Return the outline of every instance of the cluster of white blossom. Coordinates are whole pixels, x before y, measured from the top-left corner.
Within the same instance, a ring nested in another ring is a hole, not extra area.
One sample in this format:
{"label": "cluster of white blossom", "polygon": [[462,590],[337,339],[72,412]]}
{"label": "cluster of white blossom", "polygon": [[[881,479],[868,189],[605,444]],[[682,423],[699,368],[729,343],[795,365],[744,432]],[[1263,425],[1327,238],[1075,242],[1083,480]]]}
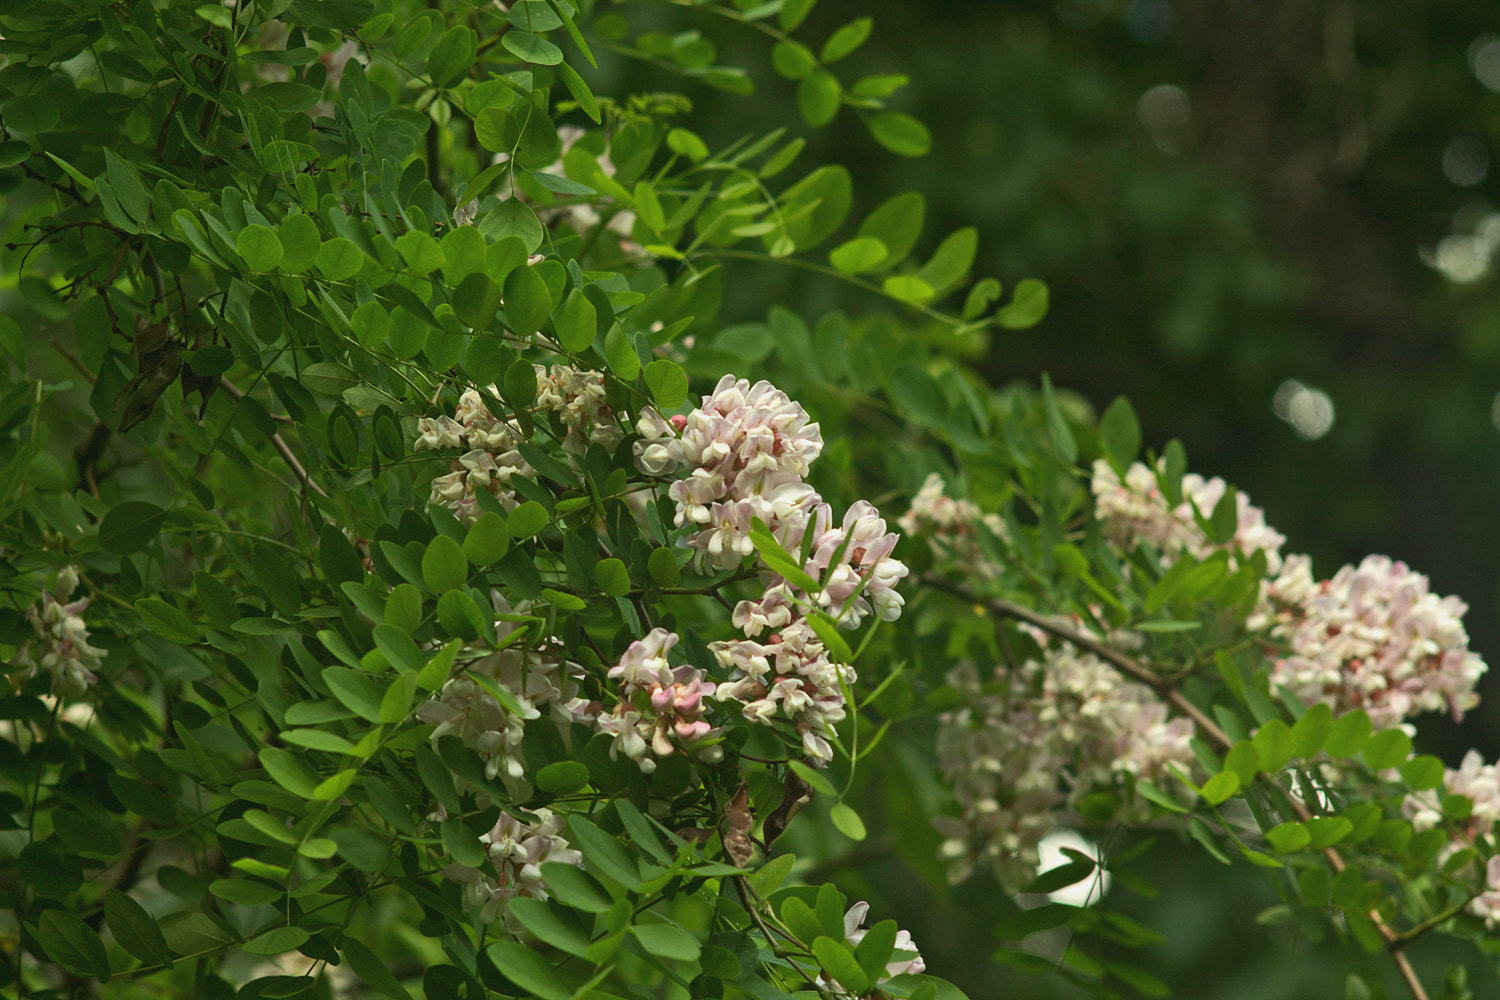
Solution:
{"label": "cluster of white blossom", "polygon": [[89,631],[82,617],[90,602],[89,597],[64,603],[78,587],[79,577],[76,567],[68,566],[59,571],[52,591],[44,590],[40,603],[27,608],[26,615],[34,630],[34,637],[22,646],[12,662],[21,668],[40,669],[52,676],[52,693],[63,699],[78,699],[84,697],[97,679],[95,671],[104,663],[105,651],[88,643]]}
{"label": "cluster of white blossom", "polygon": [[542,409],[556,412],[567,430],[562,448],[573,453],[582,453],[589,443],[597,443],[610,451],[624,438],[624,432],[614,420],[612,410],[607,404],[604,377],[602,372],[565,365],[554,365],[549,369],[536,364],[537,386],[536,405]]}
{"label": "cluster of white blossom", "polygon": [[[1109,463],[1101,459],[1094,462],[1092,484],[1096,514],[1110,540],[1130,550],[1142,541],[1154,547],[1171,563],[1184,551],[1201,560],[1219,549],[1198,523],[1194,510],[1205,517],[1210,516],[1228,488],[1219,477],[1206,480],[1194,473],[1184,475],[1181,482],[1182,502],[1172,507],[1159,487],[1157,473],[1141,462],[1135,462],[1127,469],[1123,482]],[[1233,544],[1246,557],[1258,551],[1265,552],[1268,572],[1277,573],[1281,566],[1280,549],[1286,538],[1267,524],[1262,509],[1252,506],[1246,493],[1236,493],[1238,519]]]}
{"label": "cluster of white blossom", "polygon": [[1457,597],[1440,597],[1430,592],[1428,578],[1385,556],[1368,555],[1357,567],[1346,565],[1330,580],[1314,581],[1307,557],[1290,556],[1279,574],[1265,584],[1260,610],[1247,624],[1285,645],[1287,653],[1273,663],[1272,679],[1307,704],[1327,702],[1336,714],[1363,708],[1376,728],[1387,728],[1422,712],[1448,710],[1456,719],[1479,702],[1473,687],[1487,668],[1482,659],[1468,649],[1468,637],[1461,620],[1468,607]]}
{"label": "cluster of white blossom", "polygon": [[[525,439],[522,429],[516,420],[501,421],[490,412],[478,391],[471,389],[461,395],[453,417],[421,418],[418,422],[419,435],[413,445],[413,450],[464,448],[469,450],[450,462],[450,472],[432,480],[429,504],[448,508],[462,524],[473,524],[480,512],[475,494],[482,490],[491,494],[509,511],[520,503],[507,484],[513,475],[530,475],[533,471],[516,448]],[[487,391],[493,396],[497,394],[496,387],[490,386]]]}
{"label": "cluster of white blossom", "polygon": [[[522,428],[516,419],[501,421],[490,412],[478,391],[471,389],[462,393],[453,416],[420,417],[413,451],[463,448],[467,451],[450,462],[450,472],[431,481],[429,504],[448,508],[463,525],[473,524],[480,512],[476,494],[482,490],[495,497],[507,511],[520,503],[508,483],[513,475],[533,476],[534,472],[516,447],[526,439]],[[540,410],[556,412],[566,428],[564,450],[580,453],[593,441],[612,449],[624,436],[606,401],[603,374],[558,364],[549,368],[536,364],[537,390],[536,405]],[[493,397],[499,393],[493,384],[485,390]]]}
{"label": "cluster of white blossom", "polygon": [[552,862],[582,866],[582,855],[563,837],[564,821],[544,807],[532,811],[533,818],[527,823],[502,810],[492,829],[478,838],[484,849],[493,874],[480,869],[452,863],[444,868],[444,876],[463,885],[464,903],[485,922],[493,922],[505,909],[508,901],[518,896],[541,899],[548,898],[547,886],[540,866]]}
{"label": "cluster of white blossom", "polygon": [[901,531],[911,535],[925,535],[935,558],[941,566],[959,568],[978,580],[994,579],[1001,569],[985,555],[979,543],[980,526],[1002,540],[1008,536],[1008,529],[998,514],[984,514],[976,503],[964,498],[954,499],[945,495],[945,482],[939,473],[931,473],[912,500],[910,508],[898,521]]}
{"label": "cluster of white blossom", "polygon": [[[670,755],[678,745],[687,746],[707,738],[713,727],[703,718],[705,697],[715,695],[716,685],[705,678],[704,671],[685,664],[672,668],[665,656],[680,638],[677,634],[658,627],[641,640],[634,641],[607,675],[618,682],[621,699],[612,712],[601,713],[596,720],[597,727],[614,738],[610,755],[615,758],[621,751],[638,763],[644,773],[654,772],[658,758]],[[722,752],[710,747],[705,759],[717,759]]]}
{"label": "cluster of white blossom", "polygon": [[[925,971],[926,966],[909,932],[902,928],[897,933],[894,944],[895,953],[885,968],[885,973],[875,981],[876,986],[893,977],[908,974],[919,974]],[[844,931],[846,940],[851,947],[857,947],[869,930],[864,925],[869,907],[868,902],[860,901],[852,905],[844,916]],[[818,978],[818,984],[825,994],[837,998],[853,1000],[854,996],[820,974]]]}
{"label": "cluster of white blossom", "polygon": [[[545,707],[564,728],[573,721],[592,722],[594,705],[579,697],[579,682],[584,670],[579,664],[563,661],[557,648],[519,643],[455,665],[451,676],[436,696],[416,708],[417,719],[435,726],[430,738],[435,745],[443,736],[457,736],[484,761],[486,776],[500,779],[515,796],[524,800],[531,792],[525,780],[521,745],[526,720],[538,718]],[[477,679],[481,676],[510,695],[519,713],[506,706]],[[517,627],[513,621],[496,622],[497,639],[503,639]],[[497,590],[493,595],[497,615],[511,615],[511,610]]]}
{"label": "cluster of white blossom", "polygon": [[697,528],[685,540],[700,568],[733,569],[756,550],[750,535],[758,519],[782,546],[801,560],[800,568],[820,583],[817,593],[804,593],[774,571],[761,574],[766,587],[758,600],[739,602],[731,619],[747,638],[710,644],[719,664],[734,671],[729,681],[717,686],[716,699],[742,702],[744,718],[756,722],[790,721],[802,738],[805,753],[817,763],[832,759],[832,727],[845,716],[841,683],[854,681],[853,671],[834,663],[806,616],[817,609],[845,628],[857,627],[870,612],[887,621],[899,617],[904,601],[894,588],[908,568],[892,555],[897,539],[870,503],[856,501],[837,525],[832,510],[803,478],[823,448],[819,428],[800,405],[769,384],[725,376],[694,412],[668,419],[647,408],[636,425],[642,437],[635,450],[638,468],[650,475],[679,474],[668,490],[676,505],[676,525]]}
{"label": "cluster of white blossom", "polygon": [[[1194,726],[1190,719],[1169,717],[1167,706],[1147,686],[1127,680],[1097,656],[1037,634],[1045,659],[1029,659],[1013,671],[1000,667],[985,685],[971,665],[962,665],[949,674],[950,682],[964,694],[965,707],[940,715],[937,745],[942,773],[954,789],[960,815],[935,821],[947,839],[942,848],[954,882],[966,878],[980,859],[992,864],[1004,883],[1020,887],[1036,872],[1038,842],[1054,826],[1059,809],[1074,806],[1089,792],[1113,787],[1122,774],[1155,780],[1173,763],[1191,767]],[[1130,636],[1117,636],[1115,642],[1129,643]]]}
{"label": "cluster of white blossom", "polygon": [[[1485,764],[1479,751],[1469,750],[1457,769],[1447,768],[1441,789],[1410,794],[1403,802],[1403,813],[1417,830],[1431,829],[1443,821],[1442,798],[1452,795],[1463,795],[1473,804],[1469,814],[1454,830],[1454,838],[1437,857],[1438,862],[1443,862],[1461,847],[1470,844],[1476,836],[1491,835],[1500,816],[1500,771],[1495,764]],[[1485,868],[1485,887],[1468,905],[1469,912],[1484,919],[1488,927],[1493,928],[1500,922],[1500,854],[1489,859]]]}

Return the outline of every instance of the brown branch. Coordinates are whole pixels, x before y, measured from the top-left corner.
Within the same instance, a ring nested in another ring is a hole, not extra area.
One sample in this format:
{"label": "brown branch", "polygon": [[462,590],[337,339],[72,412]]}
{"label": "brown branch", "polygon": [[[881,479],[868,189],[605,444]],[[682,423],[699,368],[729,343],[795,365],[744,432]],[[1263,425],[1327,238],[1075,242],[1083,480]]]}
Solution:
{"label": "brown branch", "polygon": [[[309,475],[279,433],[272,433],[270,441],[306,490],[310,489],[325,497],[329,496],[320,486],[311,480]],[[226,378],[221,376],[220,385],[237,401],[245,397],[245,393]]]}
{"label": "brown branch", "polygon": [[1153,670],[1109,646],[1070,627],[1021,605],[1001,599],[982,597],[966,587],[927,575],[922,582],[928,586],[977,605],[981,605],[997,616],[1026,622],[1077,647],[1088,651],[1109,663],[1122,673],[1149,687],[1167,703],[1192,720],[1221,750],[1229,748],[1233,742],[1223,730],[1167,680]]}
{"label": "brown branch", "polygon": [[[928,586],[985,608],[998,617],[1024,621],[1076,647],[1092,653],[1113,666],[1123,674],[1146,685],[1171,706],[1191,719],[1219,750],[1226,751],[1234,744],[1228,735],[1171,683],[1144,664],[1095,639],[1024,606],[1001,599],[983,597],[966,587],[929,575],[922,580]],[[1387,923],[1378,911],[1370,910],[1369,916],[1414,1000],[1430,1000],[1404,951],[1406,940]],[[1329,847],[1322,852],[1335,872],[1342,872],[1348,865],[1336,849]],[[1289,794],[1288,800],[1299,821],[1305,822],[1313,817],[1304,803]]]}

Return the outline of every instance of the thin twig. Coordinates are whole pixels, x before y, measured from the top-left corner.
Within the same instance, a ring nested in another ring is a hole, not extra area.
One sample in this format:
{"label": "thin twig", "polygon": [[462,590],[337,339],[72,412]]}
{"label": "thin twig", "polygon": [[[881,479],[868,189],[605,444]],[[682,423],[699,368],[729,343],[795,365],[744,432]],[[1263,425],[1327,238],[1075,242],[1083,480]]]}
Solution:
{"label": "thin twig", "polygon": [[1108,662],[1121,672],[1148,686],[1173,707],[1193,721],[1209,738],[1223,749],[1229,748],[1233,742],[1223,730],[1170,683],[1156,672],[1104,643],[1021,605],[1001,599],[982,597],[965,587],[931,576],[923,578],[926,585],[972,603],[982,605],[998,616],[1026,622]]}
{"label": "thin twig", "polygon": [[92,384],[96,382],[96,376],[90,372],[79,357],[72,351],[60,342],[49,331],[47,335],[49,344],[68,361]]}
{"label": "thin twig", "polygon": [[[273,445],[305,489],[310,489],[327,498],[328,494],[316,483],[312,481],[306,470],[280,435],[273,432],[270,437]],[[219,384],[237,401],[245,397],[245,393],[222,375]]]}
{"label": "thin twig", "polygon": [[[1140,662],[1097,640],[1028,608],[1002,599],[982,597],[966,587],[932,576],[926,576],[923,580],[928,586],[985,608],[997,616],[1026,622],[1077,647],[1092,653],[1113,666],[1122,673],[1148,686],[1170,705],[1194,721],[1204,735],[1221,751],[1229,750],[1234,741],[1200,709],[1185,697],[1171,682]],[[1430,1000],[1404,951],[1407,938],[1391,928],[1378,911],[1372,910],[1368,914],[1414,1000]],[[1342,872],[1348,865],[1336,849],[1329,847],[1322,852],[1335,873]],[[1293,796],[1287,797],[1300,822],[1305,822],[1313,817],[1307,806]]]}

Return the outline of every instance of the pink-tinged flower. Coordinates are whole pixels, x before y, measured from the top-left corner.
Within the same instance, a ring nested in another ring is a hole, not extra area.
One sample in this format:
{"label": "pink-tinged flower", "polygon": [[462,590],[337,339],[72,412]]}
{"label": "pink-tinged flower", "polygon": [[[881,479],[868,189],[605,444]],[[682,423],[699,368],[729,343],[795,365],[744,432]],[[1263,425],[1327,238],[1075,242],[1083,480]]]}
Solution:
{"label": "pink-tinged flower", "polygon": [[909,535],[924,534],[937,562],[943,566],[957,569],[968,575],[983,579],[992,579],[999,575],[1001,569],[985,556],[979,544],[980,527],[1000,539],[1008,539],[1008,528],[997,514],[984,514],[976,504],[966,499],[953,499],[944,495],[945,483],[939,473],[931,473],[912,500],[910,509],[897,520],[901,530]]}
{"label": "pink-tinged flower", "polygon": [[44,590],[40,604],[26,608],[26,616],[33,629],[34,637],[22,646],[12,662],[19,666],[43,670],[52,676],[52,692],[61,699],[76,700],[84,697],[97,680],[96,671],[103,663],[106,652],[88,643],[90,632],[81,616],[91,603],[89,597],[69,602],[58,599],[69,597],[80,581],[76,568],[69,566],[59,571],[54,585],[59,596]]}
{"label": "pink-tinged flower", "polygon": [[1487,667],[1481,658],[1468,649],[1468,637],[1461,620],[1468,607],[1458,598],[1433,595],[1426,577],[1387,557],[1372,554],[1356,566],[1345,566],[1331,579],[1309,586],[1310,574],[1306,561],[1289,559],[1281,575],[1266,584],[1260,611],[1250,624],[1266,628],[1270,637],[1286,645],[1286,655],[1273,663],[1272,682],[1286,687],[1306,704],[1325,702],[1338,714],[1360,708],[1367,712],[1376,728],[1386,728],[1425,711],[1447,711],[1458,719],[1479,700],[1473,689]]}
{"label": "pink-tinged flower", "polygon": [[658,758],[670,755],[677,747],[699,742],[712,734],[712,725],[703,718],[705,697],[714,696],[717,685],[707,680],[703,671],[686,664],[672,668],[665,657],[678,638],[676,634],[657,627],[643,639],[633,642],[607,676],[619,681],[623,700],[610,712],[597,717],[596,727],[615,738],[611,748],[612,759],[622,753],[636,761],[645,773],[654,771]]}
{"label": "pink-tinged flower", "polygon": [[[1183,475],[1181,486],[1183,501],[1170,507],[1159,486],[1156,473],[1140,462],[1131,463],[1123,482],[1108,462],[1098,459],[1093,468],[1092,492],[1095,496],[1095,513],[1110,540],[1129,550],[1143,541],[1157,549],[1167,562],[1173,562],[1184,552],[1201,559],[1224,547],[1213,544],[1198,523],[1194,510],[1206,517],[1211,514],[1228,487],[1220,478],[1206,480],[1195,474]],[[1238,519],[1232,547],[1247,556],[1264,551],[1268,570],[1274,574],[1281,568],[1280,548],[1286,539],[1267,525],[1262,511],[1252,505],[1246,493],[1238,492],[1236,500]]]}
{"label": "pink-tinged flower", "polygon": [[[959,815],[940,818],[935,824],[947,838],[941,849],[952,881],[963,881],[980,861],[993,865],[1004,884],[1018,887],[1035,875],[1038,843],[1055,824],[1059,808],[1075,804],[1093,790],[1119,788],[1125,775],[1157,781],[1173,764],[1191,768],[1194,727],[1189,719],[1169,717],[1167,708],[1148,687],[1126,680],[1098,657],[1034,632],[1044,653],[1043,659],[1027,659],[1018,669],[998,668],[986,686],[972,666],[964,665],[949,674],[950,682],[964,694],[965,707],[940,715],[937,742],[940,771],[953,789]],[[1110,637],[1115,646],[1130,642],[1129,634]]]}
{"label": "pink-tinged flower", "polygon": [[748,639],[710,643],[710,648],[721,665],[734,671],[730,681],[719,685],[716,698],[741,702],[743,718],[765,725],[781,719],[790,722],[801,739],[805,753],[820,765],[832,760],[832,747],[827,738],[833,734],[833,727],[846,716],[841,680],[852,685],[856,678],[852,668],[838,666],[828,658],[827,651],[805,619],[798,619],[778,632],[772,633],[764,643]]}
{"label": "pink-tinged flower", "polygon": [[603,373],[562,365],[553,365],[549,370],[540,365],[535,365],[538,385],[536,404],[541,409],[557,412],[568,432],[563,444],[565,450],[575,454],[582,453],[589,443],[597,443],[610,451],[625,437],[607,403]]}
{"label": "pink-tinged flower", "polygon": [[1485,881],[1486,889],[1473,899],[1468,906],[1469,913],[1485,919],[1487,929],[1493,929],[1500,920],[1500,855],[1489,857],[1485,869]]}
{"label": "pink-tinged flower", "polygon": [[792,621],[796,609],[789,586],[782,582],[767,589],[759,601],[740,601],[732,612],[732,624],[750,638],[755,638],[767,629],[774,631],[784,627]]}
{"label": "pink-tinged flower", "polygon": [[464,900],[467,907],[477,911],[482,922],[493,922],[506,908],[510,900],[519,896],[540,899],[548,898],[547,884],[541,870],[542,865],[549,862],[582,866],[582,855],[570,847],[563,835],[563,819],[544,807],[534,810],[532,821],[524,821],[502,811],[492,829],[478,838],[484,848],[491,872],[453,863],[444,868],[445,877],[464,885]]}
{"label": "pink-tinged flower", "polygon": [[632,642],[617,665],[609,669],[608,678],[620,680],[622,694],[628,698],[631,694],[652,684],[670,683],[672,671],[665,656],[679,640],[679,635],[662,628],[655,628],[643,639]]}
{"label": "pink-tinged flower", "polygon": [[[525,781],[522,742],[526,722],[540,717],[545,709],[564,730],[574,722],[592,722],[588,703],[579,696],[579,681],[584,669],[578,664],[563,660],[556,644],[543,644],[529,648],[517,645],[457,661],[451,676],[437,695],[415,708],[416,718],[435,727],[430,738],[434,745],[444,736],[456,736],[482,760],[488,778],[498,778],[519,798],[530,796],[530,785]],[[517,627],[515,622],[501,620],[496,623],[497,639],[502,639]],[[497,591],[493,596],[497,616],[510,614],[512,610]],[[493,696],[481,677],[510,697],[507,702]]]}

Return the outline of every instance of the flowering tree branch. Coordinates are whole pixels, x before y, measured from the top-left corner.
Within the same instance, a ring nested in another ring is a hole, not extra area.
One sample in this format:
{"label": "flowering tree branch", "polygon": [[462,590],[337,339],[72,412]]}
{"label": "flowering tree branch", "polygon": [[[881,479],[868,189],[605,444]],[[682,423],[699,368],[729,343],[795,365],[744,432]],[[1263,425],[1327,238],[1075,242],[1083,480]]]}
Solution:
{"label": "flowering tree branch", "polygon": [[[922,580],[928,586],[984,608],[996,616],[1025,622],[1096,656],[1113,666],[1125,675],[1148,686],[1171,706],[1189,718],[1219,751],[1227,751],[1235,742],[1196,705],[1171,683],[1144,664],[1108,645],[1067,626],[1050,617],[1010,601],[982,596],[968,587],[928,573]],[[1369,915],[1414,1000],[1428,1000],[1428,996],[1403,949],[1408,939],[1392,928],[1378,911],[1371,910]],[[1322,851],[1336,874],[1348,867],[1341,854],[1331,847]],[[1299,821],[1304,822],[1313,817],[1305,804],[1293,797],[1287,797]]]}

